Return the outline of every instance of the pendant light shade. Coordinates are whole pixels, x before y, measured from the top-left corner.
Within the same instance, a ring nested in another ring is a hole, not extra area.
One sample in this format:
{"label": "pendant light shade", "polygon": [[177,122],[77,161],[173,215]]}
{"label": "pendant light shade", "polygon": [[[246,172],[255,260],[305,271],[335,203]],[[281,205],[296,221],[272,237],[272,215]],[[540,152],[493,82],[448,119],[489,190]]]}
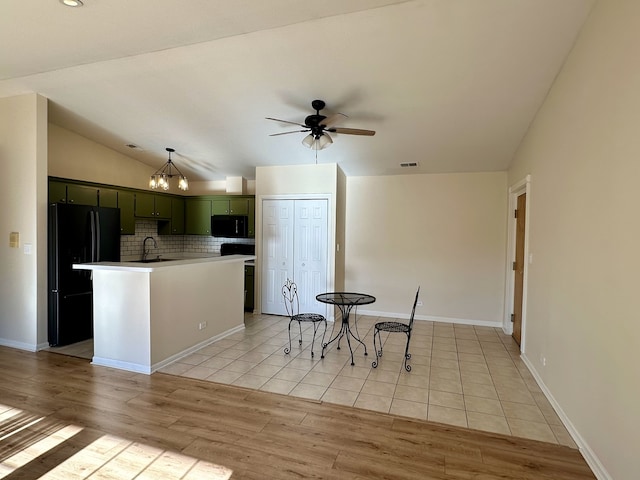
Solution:
{"label": "pendant light shade", "polygon": [[178,177],[178,188],[184,191],[188,190],[188,179],[180,171],[171,160],[171,153],[176,151],[172,148],[166,148],[166,151],[169,152],[169,157],[166,163],[150,177],[149,185],[151,189],[158,189],[169,190],[169,180],[174,177]]}

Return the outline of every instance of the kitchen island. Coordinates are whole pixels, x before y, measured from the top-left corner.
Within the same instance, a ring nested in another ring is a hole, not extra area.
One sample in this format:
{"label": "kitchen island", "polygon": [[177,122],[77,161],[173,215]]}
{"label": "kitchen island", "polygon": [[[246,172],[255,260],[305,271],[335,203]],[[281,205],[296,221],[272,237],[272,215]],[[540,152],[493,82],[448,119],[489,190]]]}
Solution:
{"label": "kitchen island", "polygon": [[247,255],[230,255],[222,257],[168,260],[149,263],[135,262],[103,262],[73,265],[74,269],[91,270],[93,278],[93,307],[94,349],[93,364],[149,374],[217,340],[244,328],[244,261],[256,259]]}

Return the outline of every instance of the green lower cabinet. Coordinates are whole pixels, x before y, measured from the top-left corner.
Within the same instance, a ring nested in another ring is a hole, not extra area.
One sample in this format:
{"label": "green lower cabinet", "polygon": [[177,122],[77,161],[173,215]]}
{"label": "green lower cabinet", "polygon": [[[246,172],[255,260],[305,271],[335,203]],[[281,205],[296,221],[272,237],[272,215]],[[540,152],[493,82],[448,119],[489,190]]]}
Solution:
{"label": "green lower cabinet", "polygon": [[244,307],[245,311],[254,311],[254,266],[245,265],[245,296]]}
{"label": "green lower cabinet", "polygon": [[196,235],[211,235],[211,218],[212,214],[211,205],[211,200],[192,198],[185,199],[185,234]]}
{"label": "green lower cabinet", "polygon": [[181,198],[171,198],[171,219],[165,222],[161,221],[158,222],[158,235],[183,235],[185,232],[185,200]]}
{"label": "green lower cabinet", "polygon": [[135,206],[135,194],[131,191],[118,191],[118,208],[120,208],[120,213],[121,235],[131,235],[135,234],[135,214],[134,210]]}

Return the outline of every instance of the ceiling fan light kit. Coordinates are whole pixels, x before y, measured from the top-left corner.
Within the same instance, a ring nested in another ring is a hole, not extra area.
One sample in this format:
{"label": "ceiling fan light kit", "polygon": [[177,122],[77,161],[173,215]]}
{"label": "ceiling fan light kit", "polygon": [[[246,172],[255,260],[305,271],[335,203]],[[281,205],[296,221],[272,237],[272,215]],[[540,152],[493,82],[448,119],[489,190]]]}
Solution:
{"label": "ceiling fan light kit", "polygon": [[307,147],[314,150],[322,150],[330,146],[334,142],[331,138],[326,132],[317,137],[312,134],[307,135],[303,140],[302,144]]}
{"label": "ceiling fan light kit", "polygon": [[350,128],[338,128],[333,126],[348,117],[340,112],[327,117],[319,112],[325,108],[325,102],[321,100],[313,100],[311,104],[316,113],[308,116],[305,119],[304,124],[268,117],[266,119],[299,126],[305,129],[273,134],[269,136],[275,136],[289,134],[293,133],[310,132],[302,141],[303,145],[316,151],[325,149],[333,144],[333,140],[327,132],[354,135],[374,136],[376,131]]}
{"label": "ceiling fan light kit", "polygon": [[188,181],[185,175],[184,176],[171,160],[171,153],[175,152],[175,149],[171,148],[165,148],[169,155],[167,162],[150,177],[149,185],[151,189],[156,189],[160,188],[164,190],[169,190],[169,180],[174,177],[178,177],[178,188],[184,191],[188,190]]}
{"label": "ceiling fan light kit", "polygon": [[60,0],[60,2],[66,6],[73,7],[79,7],[83,6],[83,2],[80,0]]}

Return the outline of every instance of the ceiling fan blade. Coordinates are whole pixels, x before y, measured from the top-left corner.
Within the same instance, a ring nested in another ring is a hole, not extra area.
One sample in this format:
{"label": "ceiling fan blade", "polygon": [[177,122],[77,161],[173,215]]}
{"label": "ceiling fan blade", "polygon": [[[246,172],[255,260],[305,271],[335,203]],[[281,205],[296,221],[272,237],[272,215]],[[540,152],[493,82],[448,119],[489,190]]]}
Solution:
{"label": "ceiling fan blade", "polygon": [[273,134],[268,135],[270,136],[276,136],[290,134],[295,133],[306,132],[311,131],[308,129],[304,129],[306,130],[300,130],[285,132]]}
{"label": "ceiling fan blade", "polygon": [[346,134],[357,135],[372,136],[377,132],[370,130],[358,129],[348,128],[332,128],[326,130],[333,133]]}
{"label": "ceiling fan blade", "polygon": [[269,117],[265,117],[266,119],[275,121],[279,122],[284,123],[295,125],[303,127],[306,127],[306,125],[294,122],[278,119]]}
{"label": "ceiling fan blade", "polygon": [[337,124],[342,121],[346,118],[348,118],[347,115],[341,113],[338,113],[331,115],[320,122],[320,125],[324,126],[326,128],[332,127],[332,126]]}

